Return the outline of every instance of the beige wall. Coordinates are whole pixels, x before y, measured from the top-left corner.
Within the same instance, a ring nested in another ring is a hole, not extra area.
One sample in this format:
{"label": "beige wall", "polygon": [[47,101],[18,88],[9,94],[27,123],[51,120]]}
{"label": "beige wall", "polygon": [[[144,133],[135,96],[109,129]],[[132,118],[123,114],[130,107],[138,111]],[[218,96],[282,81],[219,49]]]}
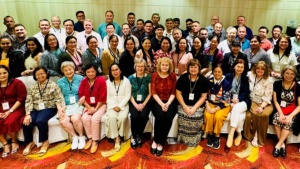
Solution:
{"label": "beige wall", "polygon": [[[6,15],[10,15],[14,17],[16,22],[24,24],[27,29],[29,37],[39,31],[38,26],[38,20],[44,18],[50,19],[52,15],[58,15],[63,20],[68,18],[76,20],[75,13],[78,10],[83,10],[86,14],[86,18],[91,18],[94,22],[94,28],[96,29],[100,23],[104,21],[104,14],[106,10],[113,10],[115,14],[115,21],[119,23],[120,25],[126,21],[127,12],[133,12],[136,14],[136,18],[150,19],[152,13],[157,12],[161,15],[161,23],[164,24],[164,19],[171,17],[179,17],[181,20],[181,28],[185,30],[185,18],[191,18],[200,21],[203,27],[210,24],[210,17],[213,15],[220,15],[220,20],[226,28],[231,25],[236,25],[236,17],[239,15],[244,15],[247,19],[247,25],[252,28],[255,35],[260,26],[264,25],[271,29],[274,24],[279,24],[283,26],[285,31],[288,19],[298,19],[298,23],[300,23],[300,4],[299,0],[0,0],[0,15],[1,23]],[[1,33],[7,29],[2,23],[0,27]]]}

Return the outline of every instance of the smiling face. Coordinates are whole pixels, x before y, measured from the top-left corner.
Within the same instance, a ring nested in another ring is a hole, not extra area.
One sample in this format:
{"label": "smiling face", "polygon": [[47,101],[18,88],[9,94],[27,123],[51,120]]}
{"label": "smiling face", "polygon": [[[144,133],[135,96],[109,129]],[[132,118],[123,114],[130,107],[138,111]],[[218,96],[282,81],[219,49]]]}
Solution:
{"label": "smiling face", "polygon": [[114,16],[112,12],[106,12],[105,17],[107,23],[112,23],[114,18]]}
{"label": "smiling face", "polygon": [[53,16],[51,19],[51,22],[53,26],[54,27],[58,29],[60,28],[61,21],[60,20],[57,16]]}
{"label": "smiling face", "polygon": [[145,71],[145,63],[143,62],[139,62],[141,63],[137,63],[135,69],[136,69],[136,73],[139,74],[143,74]]}
{"label": "smiling face", "polygon": [[283,37],[283,39],[282,37],[280,41],[279,42],[279,48],[282,50],[286,50],[288,48],[289,44],[288,39]]}
{"label": "smiling face", "polygon": [[274,39],[278,39],[280,37],[281,33],[281,32],[280,28],[274,28],[272,32],[272,36]]}
{"label": "smiling face", "polygon": [[36,43],[33,41],[28,41],[27,43],[27,47],[31,52],[32,53],[37,47]]}
{"label": "smiling face", "polygon": [[109,25],[106,27],[106,31],[108,35],[109,36],[113,35],[115,31],[115,29],[113,25]]}
{"label": "smiling face", "polygon": [[260,44],[258,40],[256,38],[252,38],[250,42],[251,49],[259,49],[260,48]]}
{"label": "smiling face", "polygon": [[223,73],[222,69],[220,68],[222,67],[216,67],[213,71],[213,75],[216,80],[221,80]]}
{"label": "smiling face", "polygon": [[192,66],[192,65],[189,66],[189,70],[187,71],[191,74],[189,75],[198,75],[200,71],[199,68],[200,67],[196,64]]}
{"label": "smiling face", "polygon": [[111,49],[116,49],[118,45],[118,38],[116,36],[112,38],[109,42]]}
{"label": "smiling face", "polygon": [[294,81],[295,77],[295,74],[291,69],[287,69],[283,74],[283,80],[287,82],[291,82]]}
{"label": "smiling face", "polygon": [[4,20],[4,24],[7,28],[11,28],[10,29],[14,27],[15,23],[14,19],[11,17],[6,17]]}
{"label": "smiling face", "polygon": [[96,38],[91,38],[88,43],[88,48],[92,50],[96,50],[96,49],[98,46],[98,42]]}
{"label": "smiling face", "polygon": [[130,34],[130,30],[129,25],[125,24],[122,26],[122,32],[124,36],[126,36]]}
{"label": "smiling face", "polygon": [[27,33],[24,27],[22,26],[16,26],[14,29],[14,35],[15,33],[16,37],[21,38],[25,38],[26,37],[26,33]]}
{"label": "smiling face", "polygon": [[73,38],[69,40],[66,45],[67,49],[75,51],[73,50],[76,50],[77,44],[77,40],[74,38]]}
{"label": "smiling face", "polygon": [[85,73],[88,79],[90,80],[94,80],[95,79],[97,74],[96,70],[92,67],[88,69],[87,69]]}
{"label": "smiling face", "polygon": [[246,28],[244,27],[239,27],[238,29],[238,33],[237,33],[239,38],[242,39],[244,39],[246,35]]}
{"label": "smiling face", "polygon": [[240,63],[236,64],[236,66],[234,68],[236,76],[237,75],[239,75],[243,73],[244,69],[244,64]]}
{"label": "smiling face", "polygon": [[174,42],[178,42],[178,41],[182,36],[181,30],[177,29],[173,30],[173,31],[172,35],[174,40],[176,41]]}
{"label": "smiling face", "polygon": [[148,51],[151,47],[151,41],[149,39],[145,39],[143,43],[142,44],[143,49],[146,51]]}
{"label": "smiling face", "polygon": [[88,21],[84,21],[84,28],[86,33],[91,33],[93,28],[93,26],[92,22]]}
{"label": "smiling face", "polygon": [[43,83],[47,80],[47,76],[46,72],[42,69],[39,70],[35,72],[35,76],[37,80],[39,83]]}
{"label": "smiling face", "polygon": [[56,48],[58,44],[56,37],[52,35],[48,36],[47,42],[49,45],[50,49],[56,49]]}
{"label": "smiling face", "polygon": [[214,26],[214,31],[216,34],[220,34],[222,31],[223,27],[221,23],[216,23]]}
{"label": "smiling face", "polygon": [[170,66],[168,62],[162,62],[160,66],[161,66],[160,69],[162,73],[168,73]]}
{"label": "smiling face", "polygon": [[187,46],[187,42],[186,39],[181,39],[179,42],[179,50],[182,51],[186,51]]}
{"label": "smiling face", "polygon": [[256,75],[260,77],[264,77],[263,76],[265,72],[264,68],[260,67],[257,67],[255,71]]}
{"label": "smiling face", "polygon": [[62,71],[64,74],[64,76],[70,79],[72,79],[74,75],[75,71],[73,67],[69,65],[67,66],[65,66]]}
{"label": "smiling face", "polygon": [[12,43],[10,39],[6,38],[2,38],[0,42],[0,48],[4,49],[2,50],[6,52],[12,47]]}
{"label": "smiling face", "polygon": [[164,52],[168,52],[169,47],[170,49],[170,44],[168,40],[167,39],[163,39],[163,41],[161,43],[161,50]]}
{"label": "smiling face", "polygon": [[111,73],[112,77],[116,78],[120,78],[121,72],[120,67],[119,69],[118,65],[113,65],[111,68]]}
{"label": "smiling face", "polygon": [[8,78],[9,74],[7,70],[3,68],[0,68],[0,82],[7,82],[8,80]]}
{"label": "smiling face", "polygon": [[127,41],[125,46],[126,48],[129,52],[133,52],[133,51],[135,47],[134,43],[132,39],[128,40]]}
{"label": "smiling face", "polygon": [[72,22],[71,21],[67,21],[64,23],[64,27],[65,29],[67,34],[71,34],[74,30],[74,26]]}
{"label": "smiling face", "polygon": [[48,34],[50,31],[50,23],[47,21],[40,21],[39,26],[41,33],[44,35]]}
{"label": "smiling face", "polygon": [[196,50],[200,50],[201,46],[202,46],[201,42],[199,38],[195,38],[193,42],[193,45]]}
{"label": "smiling face", "polygon": [[135,23],[135,16],[133,15],[128,15],[127,20],[129,25],[134,25]]}
{"label": "smiling face", "polygon": [[216,38],[212,38],[210,42],[210,48],[214,49],[217,48],[218,44],[219,44],[217,38],[215,37]]}
{"label": "smiling face", "polygon": [[236,36],[237,30],[235,28],[231,28],[230,31],[229,29],[226,36],[229,42],[232,42]]}

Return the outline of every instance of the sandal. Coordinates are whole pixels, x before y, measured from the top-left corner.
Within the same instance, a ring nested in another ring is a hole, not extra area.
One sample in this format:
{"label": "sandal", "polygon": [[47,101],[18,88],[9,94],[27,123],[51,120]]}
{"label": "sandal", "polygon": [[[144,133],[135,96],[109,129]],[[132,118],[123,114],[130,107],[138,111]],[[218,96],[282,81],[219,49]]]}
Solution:
{"label": "sandal", "polygon": [[17,153],[17,152],[19,148],[19,144],[16,142],[10,142],[13,144],[11,145],[16,144],[17,146],[17,148],[13,148],[13,145],[12,147],[11,154],[13,154]]}
{"label": "sandal", "polygon": [[121,145],[120,146],[121,140],[120,142],[116,142],[114,146],[114,148],[116,152],[120,151]]}
{"label": "sandal", "polygon": [[49,145],[49,143],[48,143],[45,145],[43,144],[39,152],[38,151],[39,157],[40,157],[45,155],[48,149]]}
{"label": "sandal", "polygon": [[29,143],[23,151],[23,155],[25,156],[29,154],[34,147],[35,146],[34,142],[30,142],[32,143]]}
{"label": "sandal", "polygon": [[[8,156],[10,153],[10,144],[6,143],[7,144],[3,144],[4,149],[3,147],[4,150],[2,154],[2,158],[4,158],[8,157]],[[9,150],[6,152],[5,153],[5,148],[7,145]]]}
{"label": "sandal", "polygon": [[258,141],[257,137],[254,137],[252,141],[251,140],[251,145],[254,147],[258,147]]}

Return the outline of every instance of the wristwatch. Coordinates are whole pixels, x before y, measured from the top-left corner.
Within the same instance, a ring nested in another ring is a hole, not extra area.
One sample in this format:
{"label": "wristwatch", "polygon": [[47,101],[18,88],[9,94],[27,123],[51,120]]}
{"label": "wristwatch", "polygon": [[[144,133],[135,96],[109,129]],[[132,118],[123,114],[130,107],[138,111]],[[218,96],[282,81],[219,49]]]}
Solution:
{"label": "wristwatch", "polygon": [[9,109],[9,112],[12,113],[14,111],[11,109]]}

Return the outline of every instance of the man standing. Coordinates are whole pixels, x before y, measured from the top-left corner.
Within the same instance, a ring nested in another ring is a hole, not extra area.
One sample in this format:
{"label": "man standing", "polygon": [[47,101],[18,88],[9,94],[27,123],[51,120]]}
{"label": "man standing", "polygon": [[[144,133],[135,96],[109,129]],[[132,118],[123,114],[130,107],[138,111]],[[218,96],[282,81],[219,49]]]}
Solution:
{"label": "man standing", "polygon": [[261,39],[261,48],[267,52],[268,50],[272,49],[273,45],[272,44],[267,38],[268,31],[269,31],[267,27],[263,26],[261,26],[258,31],[258,34]]}
{"label": "man standing", "polygon": [[130,37],[132,37],[134,41],[135,45],[135,48],[138,49],[139,49],[139,41],[136,36],[135,36],[131,34],[129,24],[125,23],[122,25],[122,30],[123,36],[121,37],[121,41],[124,42],[125,42],[125,38]]}
{"label": "man standing", "polygon": [[201,28],[200,31],[200,37],[204,43],[205,44],[201,44],[204,45],[204,49],[210,46],[210,41],[208,39],[208,30],[205,28]]}
{"label": "man standing", "polygon": [[9,36],[14,42],[15,38],[15,37],[13,33],[13,29],[15,24],[15,22],[13,18],[14,17],[9,16],[5,16],[7,17],[4,17],[4,21],[3,23],[7,28],[5,32],[3,32],[2,36],[7,35],[5,36]]}
{"label": "man standing", "polygon": [[121,28],[117,23],[113,21],[114,17],[114,14],[112,10],[109,10],[105,12],[105,19],[106,21],[100,24],[98,28],[98,32],[102,38],[103,39],[106,35],[107,37],[106,26],[108,24],[113,24],[115,29],[115,33],[120,36],[122,35]]}
{"label": "man standing", "polygon": [[249,40],[253,37],[253,34],[251,29],[244,24],[246,24],[246,20],[245,16],[241,16],[243,15],[237,17],[237,24],[238,25],[234,26],[237,30],[239,26],[245,26],[246,28],[246,32],[247,34],[245,38]]}
{"label": "man standing", "polygon": [[130,29],[130,31],[131,33],[137,30],[137,28],[135,24],[135,14],[133,12],[129,12],[131,13],[128,13],[127,18],[127,22]]}
{"label": "man standing", "polygon": [[291,40],[292,50],[295,54],[298,59],[298,63],[299,62],[300,50],[300,26],[298,26],[295,32],[295,37],[291,37]]}
{"label": "man standing", "polygon": [[135,30],[132,34],[138,38],[138,37],[144,33],[144,20],[142,19],[138,19],[137,21],[137,25],[136,29],[137,27],[136,32]]}
{"label": "man standing", "polygon": [[120,49],[124,49],[124,44],[120,36],[115,33],[115,28],[114,24],[110,23],[109,22],[106,26],[106,34],[107,34],[103,39],[103,48],[106,49],[109,47],[109,37],[113,35],[116,35],[118,39],[118,44],[117,48]]}
{"label": "man standing", "polygon": [[172,51],[173,53],[176,49],[176,45],[180,38],[181,40],[182,36],[182,33],[180,29],[178,28],[174,28],[173,32],[172,36],[173,35],[174,42],[173,40],[172,45]]}
{"label": "man standing", "polygon": [[84,31],[84,27],[83,23],[85,19],[85,13],[82,11],[77,11],[76,13],[76,17],[78,21],[74,24],[74,30],[80,32]]}
{"label": "man standing", "polygon": [[24,54],[26,50],[27,49],[25,41],[28,37],[26,36],[27,34],[25,27],[21,24],[15,24],[14,29],[13,27],[14,31],[15,39],[13,42],[13,49],[22,51]]}
{"label": "man standing", "polygon": [[[193,46],[193,41],[194,37],[199,36],[199,32],[201,27],[200,26],[200,22],[196,21],[194,21],[192,25],[192,27],[193,33],[186,37],[186,39],[189,45],[189,47]],[[192,48],[188,49],[191,50],[191,49]]]}
{"label": "man standing", "polygon": [[167,18],[166,21],[165,26],[166,28],[163,33],[163,36],[168,37],[171,41],[172,44],[174,40],[172,34],[174,26],[174,23],[172,18]]}
{"label": "man standing", "polygon": [[187,19],[186,20],[186,29],[187,30],[183,31],[182,36],[186,38],[188,36],[193,33],[192,26],[193,20],[189,18]]}
{"label": "man standing", "polygon": [[160,15],[157,13],[153,13],[151,18],[153,26],[153,30],[152,28],[154,34],[155,28],[159,23],[160,19]]}
{"label": "man standing", "polygon": [[63,23],[65,30],[65,32],[61,34],[60,33],[60,38],[65,44],[65,41],[66,37],[70,36],[74,36],[76,37],[78,33],[78,32],[74,30],[74,21],[70,19],[66,19],[66,21],[65,19]]}
{"label": "man standing", "polygon": [[214,24],[213,30],[210,34],[209,32],[209,37],[216,36],[219,38],[219,39],[221,43],[224,39],[225,41],[226,35],[226,34],[222,32],[223,28],[223,26],[221,22],[218,22]]}
{"label": "man standing", "polygon": [[282,26],[278,25],[274,25],[272,29],[272,37],[267,39],[273,44],[274,47],[276,45],[277,41],[281,35],[282,31]]}
{"label": "man standing", "polygon": [[180,28],[180,19],[178,18],[173,18],[173,20],[174,24],[173,29],[177,28],[181,30],[183,34],[183,30],[181,29]]}
{"label": "man standing", "polygon": [[51,19],[52,26],[53,26],[50,30],[51,33],[54,33],[58,35],[65,33],[65,29],[60,27],[61,21],[59,17],[60,16],[53,16]]}
{"label": "man standing", "polygon": [[[209,34],[211,34],[214,30],[214,25],[219,22],[220,22],[219,19],[219,17],[217,16],[212,16],[211,21],[211,25],[207,26],[206,28]],[[226,33],[223,27],[222,29],[222,33],[225,37],[226,35]]]}
{"label": "man standing", "polygon": [[154,36],[151,40],[151,46],[154,51],[155,52],[160,49],[161,49],[161,39],[162,39],[165,28],[162,26],[164,25],[158,24],[155,29],[155,38]]}
{"label": "man standing", "polygon": [[144,33],[142,34],[138,37],[140,43],[142,41],[144,37],[149,37],[151,39],[155,36],[153,32],[153,24],[151,20],[147,20],[145,23],[144,29]]}
{"label": "man standing", "polygon": [[244,26],[240,26],[238,29],[237,36],[238,36],[237,38],[240,43],[241,43],[242,47],[242,51],[246,50],[246,49],[250,48],[250,40],[249,40],[245,38],[247,34],[246,31],[246,27]]}

